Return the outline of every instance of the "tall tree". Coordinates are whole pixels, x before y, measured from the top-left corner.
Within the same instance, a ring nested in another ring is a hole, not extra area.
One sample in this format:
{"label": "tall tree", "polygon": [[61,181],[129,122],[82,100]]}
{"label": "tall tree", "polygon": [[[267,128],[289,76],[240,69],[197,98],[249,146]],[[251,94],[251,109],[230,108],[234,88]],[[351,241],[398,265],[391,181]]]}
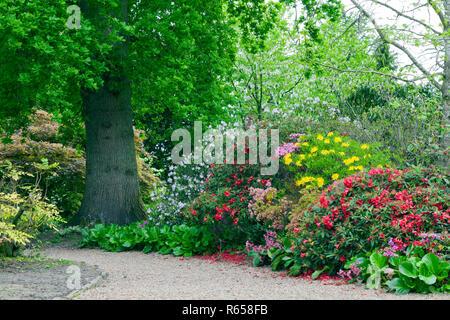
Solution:
{"label": "tall tree", "polygon": [[[402,19],[408,23],[402,24],[398,23],[395,25],[383,26],[370,11],[357,0],[351,0],[352,4],[358,9],[361,14],[368,18],[374,29],[383,41],[403,53],[410,61],[412,67],[421,73],[419,77],[408,78],[401,74],[395,76],[410,81],[426,79],[441,92],[443,104],[442,109],[442,119],[445,126],[441,143],[441,150],[447,151],[450,144],[450,94],[449,90],[450,80],[450,0],[426,0],[414,2],[399,2],[397,6],[382,1],[374,0],[367,1],[374,6],[382,8],[394,14],[397,19]],[[449,156],[442,156],[442,166],[449,167]],[[434,65],[425,64],[426,61],[421,60],[421,56],[426,56],[430,61],[435,61]],[[423,47],[419,52],[411,50],[411,45]],[[423,19],[424,14],[429,17],[428,21]]]}
{"label": "tall tree", "polygon": [[[16,128],[24,125],[36,106],[57,114],[63,122],[71,124],[76,119],[85,121],[87,166],[84,199],[80,211],[76,216],[76,222],[91,221],[125,224],[145,217],[141,204],[132,129],[133,121],[133,100],[135,112],[177,103],[180,118],[193,112],[191,100],[195,96],[197,101],[207,101],[213,81],[195,81],[196,70],[215,80],[225,75],[227,68],[221,61],[234,57],[233,43],[228,35],[236,25],[247,26],[249,38],[256,39],[270,28],[270,19],[276,12],[277,5],[262,0],[246,1],[206,0],[151,0],[87,0],[76,2],[82,9],[81,28],[69,29],[66,24],[68,16],[67,9],[72,3],[62,0],[5,0],[0,3],[0,50],[2,54],[0,85],[0,129],[10,133]],[[158,103],[145,105],[144,98],[152,98]],[[178,51],[173,52],[172,40],[178,45]],[[189,65],[189,59],[197,63]],[[208,69],[216,63],[220,66]]]}

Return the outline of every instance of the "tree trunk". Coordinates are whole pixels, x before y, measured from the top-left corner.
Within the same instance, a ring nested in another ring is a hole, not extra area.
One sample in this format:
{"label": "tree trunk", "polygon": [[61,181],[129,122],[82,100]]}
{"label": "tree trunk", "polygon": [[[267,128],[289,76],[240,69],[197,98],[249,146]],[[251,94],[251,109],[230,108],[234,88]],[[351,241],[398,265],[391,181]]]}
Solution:
{"label": "tree trunk", "polygon": [[86,178],[84,196],[81,208],[76,221],[82,224],[92,221],[106,223],[128,224],[135,221],[145,219],[145,215],[140,196],[139,182],[132,124],[132,115],[130,89],[129,83],[118,92],[112,92],[107,88],[110,81],[106,81],[104,86],[97,91],[86,95],[83,101],[87,118],[86,123]]}
{"label": "tree trunk", "polygon": [[[91,222],[126,224],[146,218],[141,200],[132,121],[131,93],[130,84],[126,76],[122,63],[127,61],[128,53],[127,41],[114,47],[111,57],[117,58],[117,68],[114,72],[114,79],[108,75],[104,75],[104,85],[96,91],[83,92],[83,106],[86,118],[86,176],[84,196],[80,210],[74,219],[74,223],[83,224]],[[101,20],[85,3],[82,10],[94,21]],[[122,0],[120,18],[127,22],[127,1]]]}

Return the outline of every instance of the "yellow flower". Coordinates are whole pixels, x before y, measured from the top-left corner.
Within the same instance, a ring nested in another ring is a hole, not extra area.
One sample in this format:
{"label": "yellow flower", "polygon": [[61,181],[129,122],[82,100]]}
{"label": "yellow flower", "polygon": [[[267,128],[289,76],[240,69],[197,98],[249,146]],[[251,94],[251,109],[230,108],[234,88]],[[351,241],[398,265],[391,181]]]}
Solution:
{"label": "yellow flower", "polygon": [[299,143],[295,143],[295,146],[300,147],[302,145]]}
{"label": "yellow flower", "polygon": [[310,145],[306,142],[302,143],[303,146],[308,146]]}
{"label": "yellow flower", "polygon": [[342,138],[340,137],[335,137],[334,140],[335,144],[336,143],[342,142]]}
{"label": "yellow flower", "polygon": [[303,183],[299,180],[297,180],[296,183],[297,186],[299,186]]}
{"label": "yellow flower", "polygon": [[317,151],[319,149],[317,147],[313,147],[310,151],[310,153],[313,153]]}
{"label": "yellow flower", "polygon": [[335,153],[335,151],[336,150],[332,149],[328,151],[331,153]]}
{"label": "yellow flower", "polygon": [[370,148],[369,147],[367,144],[363,144],[362,146],[361,144],[361,149],[365,150]]}
{"label": "yellow flower", "polygon": [[296,163],[297,166],[302,166],[302,164],[300,160],[299,159]]}
{"label": "yellow flower", "polygon": [[337,180],[339,178],[339,174],[336,173],[332,175],[332,179],[335,180]]}
{"label": "yellow flower", "polygon": [[339,155],[344,156],[346,154],[343,152],[339,152]]}
{"label": "yellow flower", "polygon": [[344,147],[348,147],[349,145],[349,143],[342,143],[343,148]]}
{"label": "yellow flower", "polygon": [[286,154],[285,157],[285,164],[288,165],[292,162],[291,154]]}
{"label": "yellow flower", "polygon": [[344,160],[345,165],[347,165],[347,166],[353,163],[354,161],[354,159],[353,158],[349,158]]}
{"label": "yellow flower", "polygon": [[322,150],[321,153],[322,155],[326,155],[330,153],[328,150]]}
{"label": "yellow flower", "polygon": [[301,161],[302,160],[303,160],[307,157],[303,154],[300,154],[299,156]]}
{"label": "yellow flower", "polygon": [[328,137],[333,136],[334,133],[333,132],[329,132],[327,135]]}
{"label": "yellow flower", "polygon": [[317,141],[318,140],[322,141],[324,138],[320,133],[317,137]]}
{"label": "yellow flower", "polygon": [[324,183],[324,179],[320,177],[316,179],[318,180],[317,181],[318,187],[322,187]]}
{"label": "yellow flower", "polygon": [[325,139],[324,142],[326,144],[330,143],[330,140],[329,139]]}

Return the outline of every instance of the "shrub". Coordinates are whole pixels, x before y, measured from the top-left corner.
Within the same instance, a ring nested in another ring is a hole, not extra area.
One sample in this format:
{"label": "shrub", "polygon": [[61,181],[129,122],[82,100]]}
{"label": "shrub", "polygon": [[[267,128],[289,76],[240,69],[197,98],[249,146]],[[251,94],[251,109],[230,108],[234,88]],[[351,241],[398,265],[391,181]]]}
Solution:
{"label": "shrub", "polygon": [[258,188],[250,188],[250,195],[252,198],[249,204],[250,215],[255,218],[259,222],[264,225],[267,229],[276,230],[284,229],[289,222],[289,212],[292,207],[292,202],[287,197],[283,197],[281,193],[277,189],[270,187],[266,189]]}
{"label": "shrub", "polygon": [[[50,203],[43,192],[39,187],[39,183],[44,171],[53,171],[56,166],[49,166],[46,162],[36,166],[34,174],[23,171],[21,167],[15,167],[9,162],[0,162],[0,253],[9,256],[16,255],[19,248],[27,244],[43,227],[56,229],[57,225],[64,222],[60,217],[56,206]],[[33,178],[34,184],[27,183],[22,177]]]}
{"label": "shrub", "polygon": [[201,225],[208,225],[218,239],[229,245],[240,245],[244,244],[246,240],[250,240],[260,242],[263,237],[264,227],[253,217],[249,211],[249,203],[251,199],[250,192],[251,188],[262,188],[270,187],[270,181],[262,178],[260,171],[260,166],[254,165],[222,164],[224,165],[211,165],[212,172],[205,180],[205,191],[193,202],[191,206],[182,212],[188,224]]}
{"label": "shrub", "polygon": [[[42,176],[40,187],[46,196],[54,204],[67,216],[75,213],[81,204],[83,193],[86,161],[83,153],[75,148],[71,143],[65,145],[60,142],[62,137],[59,133],[60,124],[52,119],[52,115],[39,109],[32,117],[30,125],[23,130],[17,132],[10,137],[11,143],[0,143],[0,161],[9,161],[16,167],[21,167],[24,172],[33,173],[36,166],[42,164],[43,158],[47,163],[56,165],[50,175]],[[143,146],[144,137],[141,131],[134,130],[141,189],[144,195],[151,191],[159,180],[155,176],[151,164],[152,157],[146,152]],[[23,175],[22,179],[32,184],[32,179]]]}
{"label": "shrub", "polygon": [[383,166],[389,163],[388,158],[384,153],[373,151],[373,146],[366,144],[362,144],[347,137],[342,134],[338,134],[330,131],[328,134],[291,134],[290,141],[281,145],[278,151],[279,156],[284,158],[284,168],[293,174],[293,179],[289,181],[288,189],[293,190],[297,187],[306,188],[321,188],[331,182],[363,170],[368,167],[377,166]]}
{"label": "shrub", "polygon": [[298,244],[296,248],[296,254],[302,267],[313,269],[320,269],[328,265],[331,272],[337,272],[347,260],[362,252],[368,252],[380,247],[387,245],[389,238],[396,238],[408,245],[420,240],[420,234],[430,232],[438,234],[448,230],[450,216],[448,187],[449,183],[449,174],[433,169],[408,169],[401,171],[389,169],[375,168],[366,172],[362,172],[339,181],[328,187],[319,200],[320,205],[309,208],[304,214],[300,223]]}

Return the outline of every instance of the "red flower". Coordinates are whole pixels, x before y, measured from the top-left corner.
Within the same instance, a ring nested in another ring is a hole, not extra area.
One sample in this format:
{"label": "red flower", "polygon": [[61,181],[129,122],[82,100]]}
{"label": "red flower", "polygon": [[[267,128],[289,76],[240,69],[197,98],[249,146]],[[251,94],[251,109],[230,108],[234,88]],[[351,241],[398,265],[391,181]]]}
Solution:
{"label": "red flower", "polygon": [[213,217],[218,221],[220,221],[222,219],[222,215],[219,213],[218,213]]}
{"label": "red flower", "polygon": [[225,191],[224,194],[226,196],[230,196],[231,194],[227,191]]}
{"label": "red flower", "polygon": [[380,238],[385,238],[385,235],[382,233],[380,233],[379,237],[380,235]]}
{"label": "red flower", "polygon": [[345,187],[350,188],[354,187],[353,186],[353,177],[349,176],[351,177],[348,177],[344,179],[344,183]]}
{"label": "red flower", "polygon": [[346,261],[345,257],[340,256],[339,259],[341,262],[345,262]]}
{"label": "red flower", "polygon": [[319,201],[320,201],[321,206],[326,209],[327,207],[328,209],[328,202],[325,196],[325,194],[323,194]]}

